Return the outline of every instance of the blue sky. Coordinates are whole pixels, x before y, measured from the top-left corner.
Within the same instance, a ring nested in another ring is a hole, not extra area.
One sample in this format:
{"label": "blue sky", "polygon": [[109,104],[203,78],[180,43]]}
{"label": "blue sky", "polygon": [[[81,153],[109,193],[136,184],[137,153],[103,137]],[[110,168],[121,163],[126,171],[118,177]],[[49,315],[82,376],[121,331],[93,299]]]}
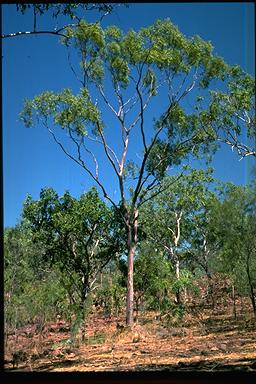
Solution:
{"label": "blue sky", "polygon": [[[68,65],[65,48],[59,44],[57,37],[48,35],[38,35],[36,36],[23,36],[3,40],[2,54],[3,76],[3,108],[4,182],[4,226],[12,226],[18,222],[25,197],[29,193],[36,199],[39,195],[40,189],[46,186],[51,186],[61,195],[67,188],[74,196],[78,196],[92,186],[92,180],[76,165],[69,161],[40,125],[29,129],[24,127],[18,118],[25,98],[31,98],[46,90],[58,91],[67,87],[74,88],[79,86]],[[167,17],[187,36],[199,35],[206,40],[210,40],[215,48],[214,52],[224,58],[228,64],[238,64],[249,73],[254,74],[254,5],[250,3],[240,3],[156,3],[130,4],[129,8],[119,6],[113,14],[106,16],[103,20],[103,27],[115,24],[125,31],[131,28],[135,29],[152,24],[157,19],[163,19]],[[215,177],[225,181],[229,181],[239,184],[244,184],[248,181],[249,169],[253,159],[246,159],[241,162],[236,154],[232,154],[230,148],[225,147],[214,156]],[[4,5],[2,9],[2,32],[7,33],[32,29],[33,20],[30,12],[23,16],[17,13],[15,5]],[[106,167],[102,174],[103,179],[112,195],[115,196],[115,181]],[[38,29],[45,29],[55,27],[55,22],[47,15],[38,21]],[[93,21],[95,16],[89,12],[86,17],[88,21]],[[59,20],[58,25],[61,26],[65,20]]]}

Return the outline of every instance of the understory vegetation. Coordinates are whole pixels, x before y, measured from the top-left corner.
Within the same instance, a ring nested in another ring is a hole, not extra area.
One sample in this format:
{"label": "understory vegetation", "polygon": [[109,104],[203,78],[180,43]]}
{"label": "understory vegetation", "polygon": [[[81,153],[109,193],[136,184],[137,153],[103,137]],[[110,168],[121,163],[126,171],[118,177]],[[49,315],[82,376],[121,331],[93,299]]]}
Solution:
{"label": "understory vegetation", "polygon": [[[65,332],[64,345],[77,348],[90,343],[106,343],[110,336],[114,337],[128,329],[125,324],[127,263],[122,242],[123,225],[117,221],[115,215],[98,196],[97,191],[93,189],[78,199],[72,198],[67,191],[61,198],[50,188],[42,190],[38,200],[34,200],[29,196],[25,200],[21,223],[13,228],[7,228],[4,233],[5,253],[5,341],[7,355],[15,362],[15,357],[20,349],[20,339],[27,339],[26,354],[38,360],[47,346],[54,349],[54,343],[45,343],[51,333]],[[255,184],[245,187],[218,183],[211,177],[211,169],[206,172],[192,170],[175,184],[144,207],[141,217],[140,239],[134,265],[134,327],[157,324],[171,331],[194,325],[200,330],[206,318],[209,324],[221,313],[234,324],[252,319],[255,315],[256,263],[255,217],[256,211]],[[92,321],[96,323],[101,319],[106,324],[115,325],[111,332],[96,330],[88,334],[88,326]],[[131,330],[132,338],[136,337],[137,331]],[[18,355],[17,360],[22,360],[22,356]]]}

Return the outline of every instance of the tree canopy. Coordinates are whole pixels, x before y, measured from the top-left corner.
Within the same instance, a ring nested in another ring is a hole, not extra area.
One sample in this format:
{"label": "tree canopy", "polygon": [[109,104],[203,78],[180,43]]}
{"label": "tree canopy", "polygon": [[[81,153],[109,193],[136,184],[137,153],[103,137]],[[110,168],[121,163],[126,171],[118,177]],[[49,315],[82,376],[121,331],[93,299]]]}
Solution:
{"label": "tree canopy", "polygon": [[95,188],[84,194],[78,199],[73,198],[68,191],[61,197],[51,188],[46,188],[41,190],[40,199],[35,201],[29,195],[24,203],[23,218],[24,223],[32,232],[33,243],[41,249],[41,260],[49,265],[57,265],[60,269],[68,278],[74,287],[74,301],[79,305],[84,306],[89,293],[94,289],[95,282],[99,274],[111,259],[117,256],[121,251],[117,225],[113,220],[113,212],[101,201]]}

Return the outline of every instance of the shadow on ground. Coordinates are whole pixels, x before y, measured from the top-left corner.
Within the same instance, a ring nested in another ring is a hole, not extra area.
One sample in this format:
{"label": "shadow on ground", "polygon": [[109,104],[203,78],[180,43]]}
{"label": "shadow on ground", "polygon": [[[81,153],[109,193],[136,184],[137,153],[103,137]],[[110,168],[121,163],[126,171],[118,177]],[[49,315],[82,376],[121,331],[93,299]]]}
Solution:
{"label": "shadow on ground", "polygon": [[248,359],[240,359],[235,361],[231,364],[226,361],[216,362],[218,361],[210,361],[188,362],[189,363],[184,362],[180,362],[177,364],[169,364],[165,365],[157,364],[141,365],[137,365],[135,370],[138,371],[181,371],[208,371],[206,372],[213,371],[245,371],[256,372],[256,359],[254,360],[248,361]]}

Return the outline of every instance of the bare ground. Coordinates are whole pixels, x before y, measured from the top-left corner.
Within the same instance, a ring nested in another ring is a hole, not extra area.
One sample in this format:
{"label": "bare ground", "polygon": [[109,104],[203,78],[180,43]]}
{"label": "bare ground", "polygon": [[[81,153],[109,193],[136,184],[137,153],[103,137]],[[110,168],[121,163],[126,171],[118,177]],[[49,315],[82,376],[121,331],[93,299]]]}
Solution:
{"label": "bare ground", "polygon": [[[102,316],[91,315],[87,322],[86,337],[83,343],[79,339],[75,345],[69,344],[70,332],[68,324],[63,321],[59,321],[54,324],[48,324],[42,334],[37,334],[33,326],[21,328],[16,335],[10,335],[5,352],[5,371],[69,372],[134,371],[245,371],[256,372],[256,322],[251,315],[240,317],[235,320],[231,315],[223,314],[208,315],[206,313],[198,318],[187,315],[181,326],[169,324],[165,321],[154,320],[154,313],[142,318],[132,329],[122,326],[117,328],[117,323],[124,323],[121,318],[106,319]],[[14,352],[17,361],[12,361]]]}

